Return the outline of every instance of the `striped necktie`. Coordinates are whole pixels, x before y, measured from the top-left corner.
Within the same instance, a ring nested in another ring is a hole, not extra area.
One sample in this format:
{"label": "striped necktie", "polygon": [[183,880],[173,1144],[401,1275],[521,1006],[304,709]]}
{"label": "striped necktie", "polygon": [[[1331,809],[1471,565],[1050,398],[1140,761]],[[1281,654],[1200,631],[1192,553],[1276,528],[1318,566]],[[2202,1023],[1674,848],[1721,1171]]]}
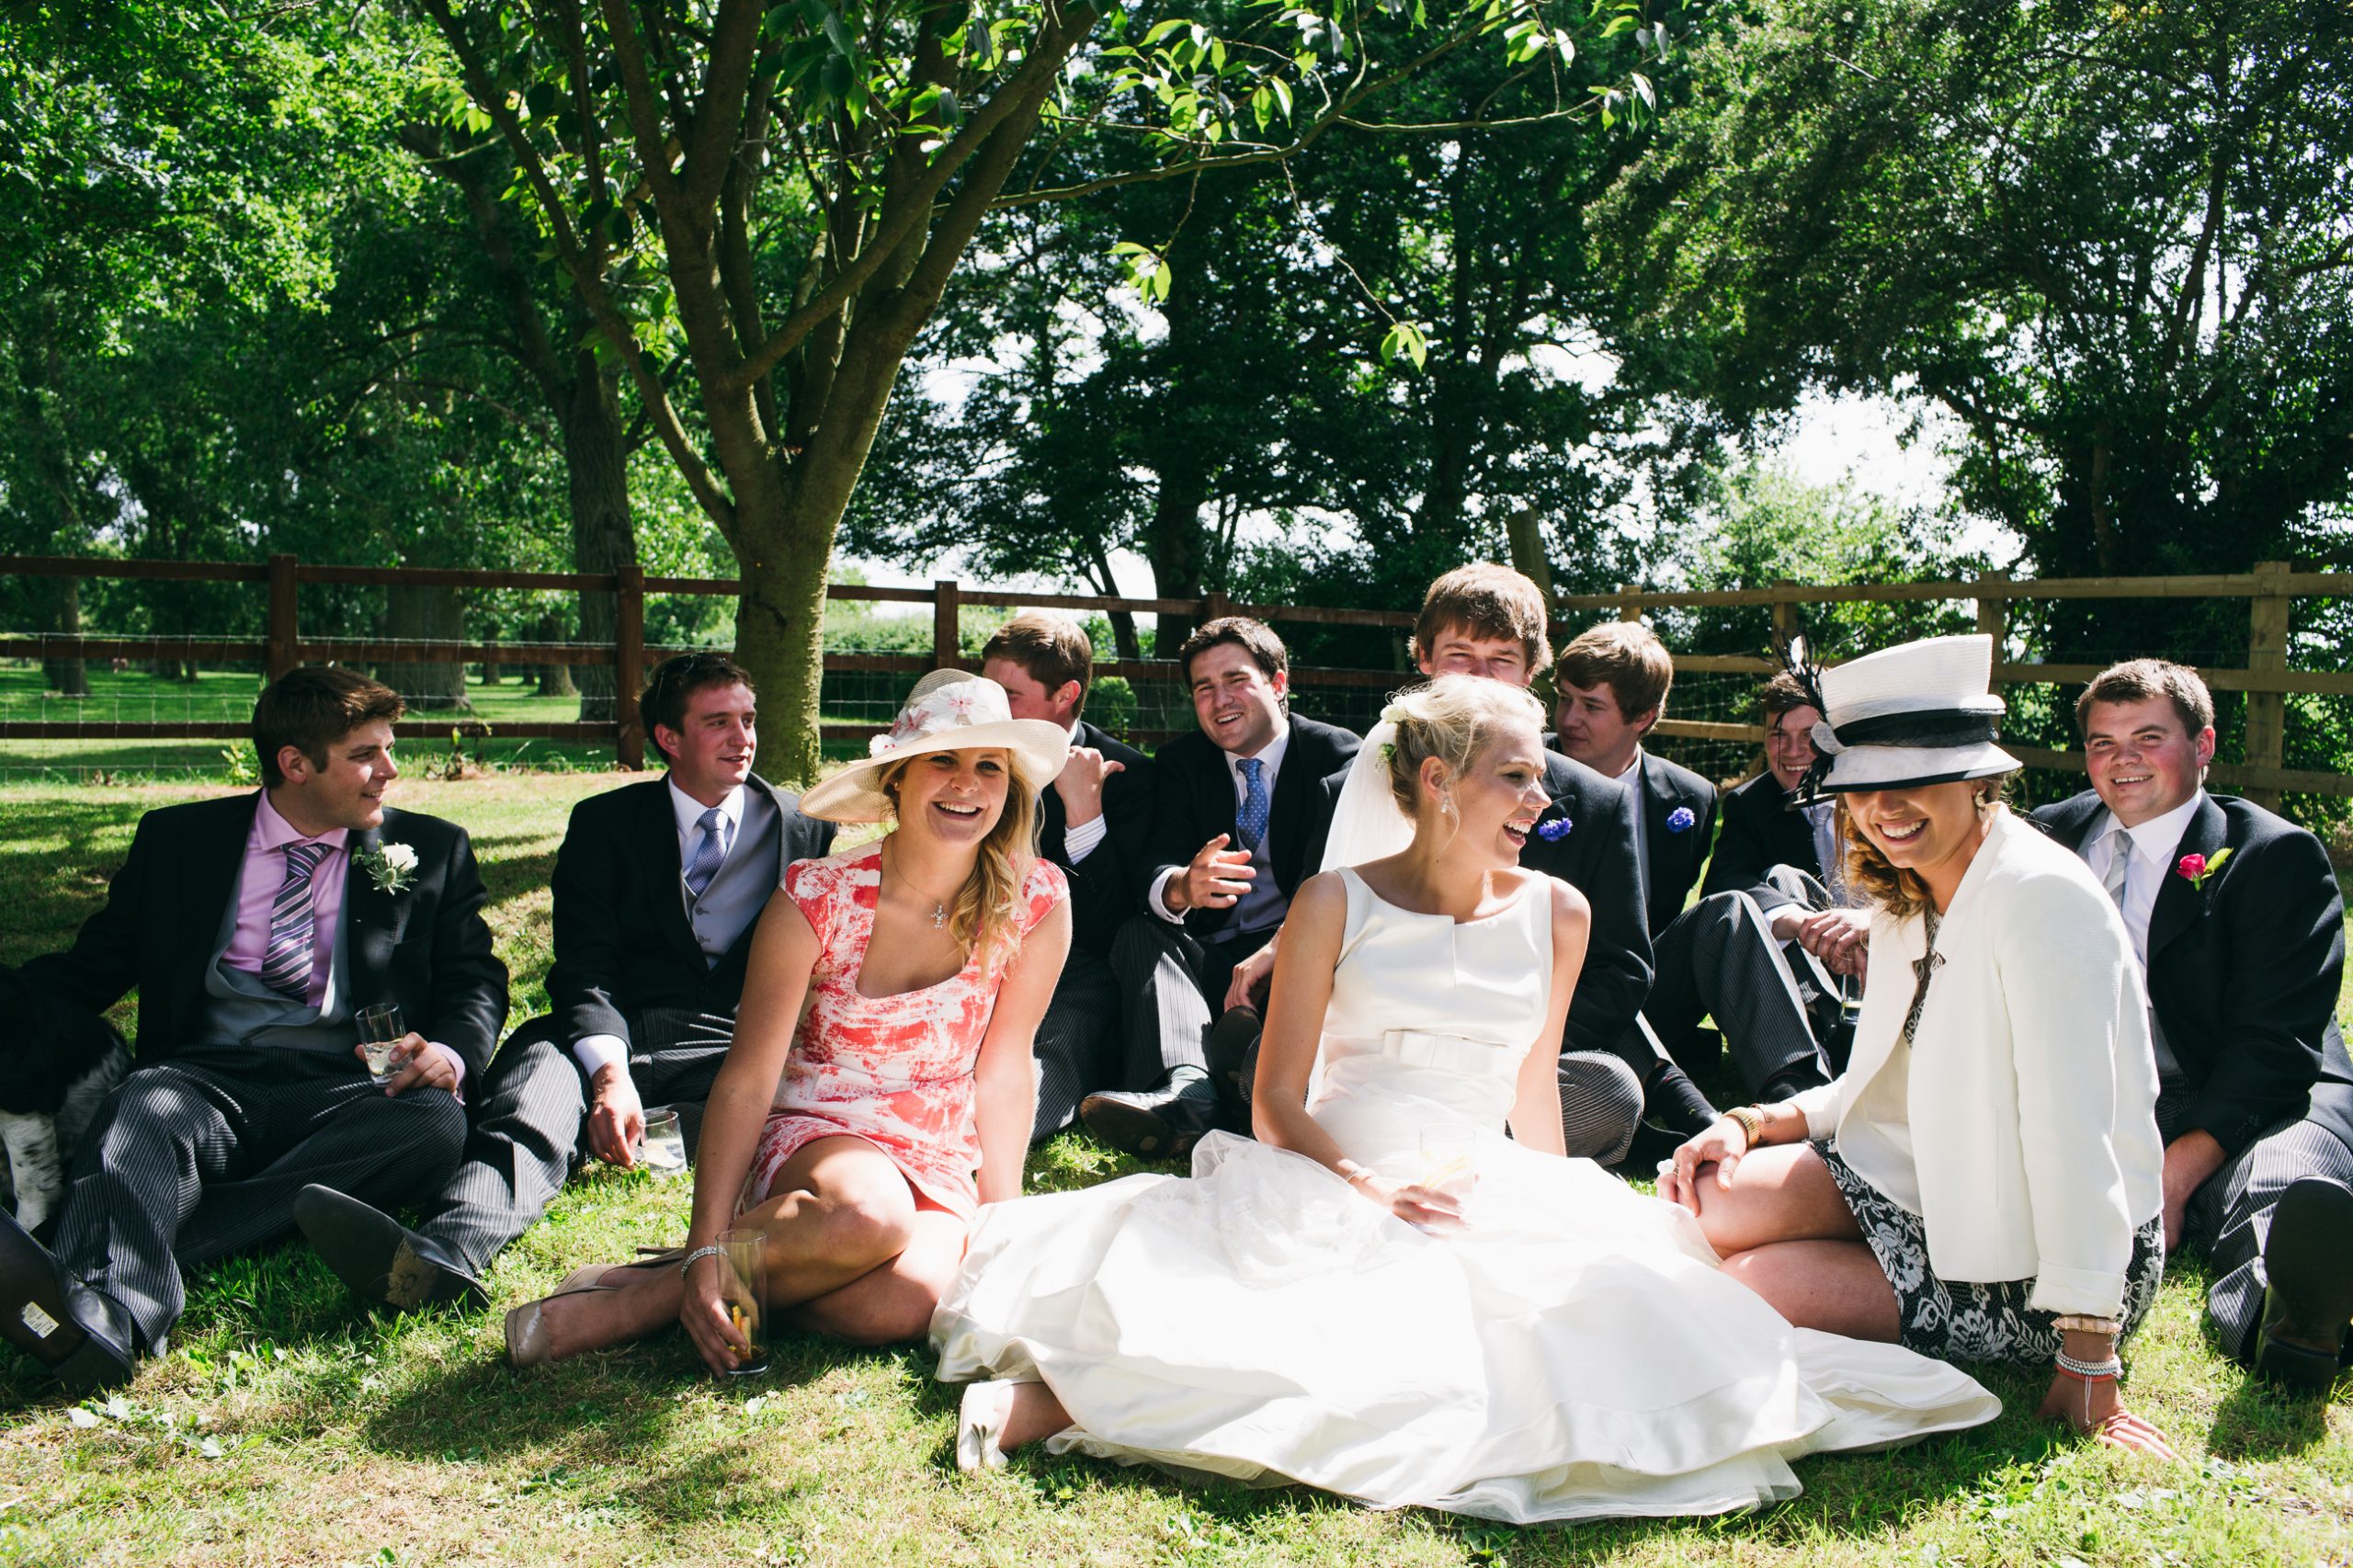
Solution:
{"label": "striped necktie", "polygon": [[267,988],[299,1003],[306,998],[313,968],[314,933],[313,874],[332,847],[323,843],[306,842],[287,845],[285,875],[271,908],[267,943],[259,977]]}
{"label": "striped necktie", "polygon": [[2129,829],[2120,823],[2109,836],[2110,860],[2103,879],[2103,886],[2120,909],[2126,906],[2128,880],[2133,850],[2133,841]]}
{"label": "striped necktie", "polygon": [[718,806],[706,810],[697,821],[703,835],[692,860],[685,869],[683,878],[693,900],[699,901],[723,861],[726,850],[722,841],[723,813]]}

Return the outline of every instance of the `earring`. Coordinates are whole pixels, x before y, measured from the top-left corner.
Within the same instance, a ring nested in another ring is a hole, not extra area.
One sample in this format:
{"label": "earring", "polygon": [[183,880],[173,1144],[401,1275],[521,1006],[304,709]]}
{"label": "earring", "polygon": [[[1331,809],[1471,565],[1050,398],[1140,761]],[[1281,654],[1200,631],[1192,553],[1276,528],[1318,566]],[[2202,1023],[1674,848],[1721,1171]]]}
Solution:
{"label": "earring", "polygon": [[1455,814],[1456,808],[1449,790],[1442,790],[1440,794],[1440,807],[1441,814],[1450,818]]}

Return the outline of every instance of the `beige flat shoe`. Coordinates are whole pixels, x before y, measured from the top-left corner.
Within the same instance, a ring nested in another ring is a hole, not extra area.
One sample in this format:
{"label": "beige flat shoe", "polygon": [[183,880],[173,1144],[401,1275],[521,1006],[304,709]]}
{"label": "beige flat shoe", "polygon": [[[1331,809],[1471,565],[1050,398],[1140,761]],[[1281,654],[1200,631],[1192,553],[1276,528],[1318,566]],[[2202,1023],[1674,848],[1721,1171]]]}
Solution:
{"label": "beige flat shoe", "polygon": [[998,1445],[1011,1414],[1016,1380],[991,1380],[968,1384],[961,1400],[955,1453],[958,1469],[967,1474],[1004,1468],[1007,1458]]}

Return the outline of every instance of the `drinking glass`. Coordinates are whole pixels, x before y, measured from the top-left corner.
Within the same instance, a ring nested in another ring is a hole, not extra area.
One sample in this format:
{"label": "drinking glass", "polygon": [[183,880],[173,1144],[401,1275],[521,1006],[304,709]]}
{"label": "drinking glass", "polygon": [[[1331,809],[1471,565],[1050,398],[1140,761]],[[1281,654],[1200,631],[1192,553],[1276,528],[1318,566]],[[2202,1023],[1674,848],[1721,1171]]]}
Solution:
{"label": "drinking glass", "polygon": [[1417,1184],[1449,1196],[1461,1205],[1467,1205],[1477,1179],[1474,1160],[1478,1143],[1477,1136],[1468,1129],[1454,1127],[1426,1128],[1419,1139],[1424,1166]]}
{"label": "drinking glass", "polygon": [[658,1177],[682,1173],[687,1167],[688,1158],[678,1113],[668,1108],[646,1111],[638,1157],[648,1171]]}
{"label": "drinking glass", "polygon": [[725,1249],[721,1291],[733,1322],[750,1347],[743,1361],[730,1370],[733,1377],[762,1374],[768,1370],[769,1351],[766,1306],[766,1233],[756,1228],[723,1231],[718,1241]]}
{"label": "drinking glass", "polygon": [[360,1008],[358,1017],[358,1039],[372,1082],[379,1086],[386,1085],[395,1074],[391,1053],[407,1033],[400,1006],[385,1004]]}

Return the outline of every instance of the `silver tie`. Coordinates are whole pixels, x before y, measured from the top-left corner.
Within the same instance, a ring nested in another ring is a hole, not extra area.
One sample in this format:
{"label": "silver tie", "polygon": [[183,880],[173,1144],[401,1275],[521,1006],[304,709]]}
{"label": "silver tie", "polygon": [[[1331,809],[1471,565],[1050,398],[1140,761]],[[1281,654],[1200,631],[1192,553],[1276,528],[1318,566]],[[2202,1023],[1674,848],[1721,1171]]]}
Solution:
{"label": "silver tie", "polygon": [[2133,842],[2129,829],[2120,823],[2109,836],[2110,858],[2103,881],[2105,889],[2120,911],[2125,907]]}

